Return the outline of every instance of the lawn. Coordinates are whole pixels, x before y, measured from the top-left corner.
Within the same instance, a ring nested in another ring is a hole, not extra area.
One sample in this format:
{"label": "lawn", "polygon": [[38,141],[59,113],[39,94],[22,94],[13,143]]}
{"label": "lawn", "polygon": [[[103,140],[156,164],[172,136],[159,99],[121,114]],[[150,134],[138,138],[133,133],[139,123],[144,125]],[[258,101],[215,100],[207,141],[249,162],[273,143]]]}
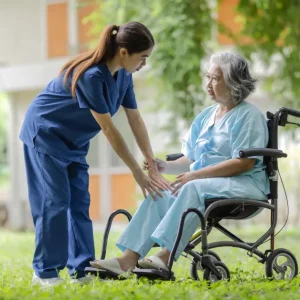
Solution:
{"label": "lawn", "polygon": [[[34,234],[30,232],[26,233],[14,233],[0,230],[0,299],[70,299],[74,300],[81,299],[154,299],[260,299],[300,299],[300,278],[289,281],[270,281],[264,278],[264,265],[259,263],[253,258],[248,257],[246,251],[238,249],[226,248],[216,250],[231,272],[231,281],[217,283],[211,286],[201,281],[194,281],[189,276],[190,260],[182,257],[174,266],[176,282],[152,282],[144,278],[136,280],[134,276],[130,279],[123,281],[101,281],[95,280],[88,285],[82,287],[70,284],[67,271],[63,271],[61,275],[66,280],[66,284],[56,287],[51,290],[43,290],[38,287],[31,287],[32,271],[31,267],[34,239]],[[294,253],[300,261],[300,232],[296,230],[289,230],[285,229],[276,240],[276,248],[286,248]],[[261,228],[253,229],[240,229],[241,237],[248,241],[253,241],[263,232]],[[109,242],[107,257],[113,257],[120,252],[113,245],[120,233],[113,230]],[[96,232],[95,236],[97,256],[100,255],[102,232]],[[213,231],[209,237],[209,241],[221,240],[222,235]],[[264,245],[261,249],[265,249],[269,245]]]}

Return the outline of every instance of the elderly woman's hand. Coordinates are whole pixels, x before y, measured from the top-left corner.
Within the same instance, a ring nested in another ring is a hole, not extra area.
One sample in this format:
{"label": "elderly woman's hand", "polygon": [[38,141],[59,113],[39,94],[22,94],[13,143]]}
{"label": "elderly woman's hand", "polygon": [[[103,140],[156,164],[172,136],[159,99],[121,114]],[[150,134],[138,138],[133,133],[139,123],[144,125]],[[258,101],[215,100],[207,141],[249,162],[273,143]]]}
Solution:
{"label": "elderly woman's hand", "polygon": [[[156,158],[155,157],[154,161],[157,165],[157,168],[160,173],[163,173],[167,167],[167,162],[163,160]],[[147,160],[144,160],[143,163],[142,169],[145,170],[149,170],[149,164]]]}
{"label": "elderly woman's hand", "polygon": [[172,192],[172,196],[173,195],[177,196],[178,192],[182,186],[188,182],[199,178],[197,178],[197,174],[195,171],[191,171],[189,172],[188,172],[181,174],[177,176],[175,181],[172,184],[173,187],[175,187]]}

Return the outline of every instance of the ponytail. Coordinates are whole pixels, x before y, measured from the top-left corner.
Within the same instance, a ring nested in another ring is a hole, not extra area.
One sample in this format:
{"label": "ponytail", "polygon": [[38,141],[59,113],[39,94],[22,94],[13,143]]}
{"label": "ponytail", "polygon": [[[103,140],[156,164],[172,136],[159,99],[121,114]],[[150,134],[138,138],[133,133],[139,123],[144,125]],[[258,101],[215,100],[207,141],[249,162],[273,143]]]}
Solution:
{"label": "ponytail", "polygon": [[71,93],[73,98],[75,99],[76,95],[75,96],[76,86],[78,81],[82,74],[89,68],[93,65],[101,62],[106,61],[114,57],[117,49],[115,41],[115,37],[118,30],[120,26],[113,25],[109,25],[104,28],[101,34],[99,41],[95,49],[89,51],[85,53],[80,54],[76,57],[72,59],[63,66],[60,72],[60,76],[65,70],[64,79],[64,83],[67,84],[69,76],[72,74],[71,87]]}
{"label": "ponytail", "polygon": [[60,74],[64,73],[64,82],[66,86],[69,81],[67,80],[72,76],[70,87],[72,96],[75,100],[76,95],[75,94],[77,82],[84,72],[93,65],[108,61],[114,58],[117,52],[118,47],[127,49],[129,55],[147,50],[154,46],[155,43],[152,34],[146,26],[138,22],[130,22],[121,26],[113,25],[109,25],[105,27],[100,36],[100,38],[96,48],[85,53],[79,55],[65,64],[61,69]]}

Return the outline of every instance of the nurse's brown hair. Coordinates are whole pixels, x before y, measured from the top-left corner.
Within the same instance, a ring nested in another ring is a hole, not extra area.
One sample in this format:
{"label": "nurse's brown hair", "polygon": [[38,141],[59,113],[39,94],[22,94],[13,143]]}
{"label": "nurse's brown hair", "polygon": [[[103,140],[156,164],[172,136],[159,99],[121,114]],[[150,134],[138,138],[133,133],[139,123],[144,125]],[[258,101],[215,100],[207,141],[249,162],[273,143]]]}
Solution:
{"label": "nurse's brown hair", "polygon": [[76,57],[72,59],[63,66],[60,72],[61,75],[64,71],[64,82],[67,83],[70,75],[72,75],[71,88],[72,97],[75,99],[75,92],[77,83],[81,75],[90,67],[95,64],[109,61],[116,55],[118,48],[126,48],[129,54],[130,55],[150,49],[155,44],[154,39],[150,31],[143,24],[136,22],[130,22],[121,26],[111,25],[106,26],[102,32],[96,48],[85,53],[80,54]]}

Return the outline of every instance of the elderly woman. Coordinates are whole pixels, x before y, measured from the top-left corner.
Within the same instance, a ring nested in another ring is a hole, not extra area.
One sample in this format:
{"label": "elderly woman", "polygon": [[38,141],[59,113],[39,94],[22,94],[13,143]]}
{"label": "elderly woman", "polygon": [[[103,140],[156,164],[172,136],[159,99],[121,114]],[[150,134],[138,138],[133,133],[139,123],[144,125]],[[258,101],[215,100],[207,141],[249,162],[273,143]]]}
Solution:
{"label": "elderly woman", "polygon": [[[183,139],[182,148],[183,157],[175,161],[167,162],[158,160],[158,168],[162,173],[175,174],[180,174],[174,184],[174,191],[163,192],[163,197],[158,197],[154,200],[149,196],[144,200],[126,229],[118,241],[117,246],[124,252],[121,257],[105,260],[97,260],[90,262],[92,266],[109,270],[121,274],[135,267],[138,261],[140,266],[144,268],[161,268],[165,269],[175,240],[181,216],[184,211],[189,208],[198,208],[201,212],[205,212],[205,199],[222,197],[231,198],[248,198],[260,200],[265,200],[269,191],[268,180],[263,162],[263,157],[239,158],[239,151],[242,149],[266,147],[268,140],[268,132],[265,119],[259,109],[245,101],[249,94],[254,91],[256,81],[251,77],[246,60],[238,54],[230,53],[222,53],[212,55],[209,69],[206,75],[206,88],[208,96],[216,103],[201,112],[194,121]],[[186,246],[199,224],[199,217],[195,214],[189,214],[186,219],[182,238],[175,256],[176,260]],[[163,249],[154,256],[144,258],[155,243],[159,244]]]}

